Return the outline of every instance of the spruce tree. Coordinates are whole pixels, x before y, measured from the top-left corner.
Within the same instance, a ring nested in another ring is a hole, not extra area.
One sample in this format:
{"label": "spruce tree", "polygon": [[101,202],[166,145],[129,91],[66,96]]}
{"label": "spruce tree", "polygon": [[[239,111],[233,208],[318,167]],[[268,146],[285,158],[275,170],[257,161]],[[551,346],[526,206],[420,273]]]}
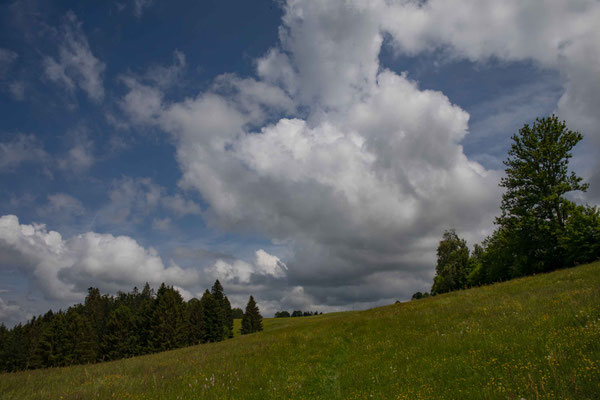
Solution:
{"label": "spruce tree", "polygon": [[200,301],[202,306],[204,331],[203,342],[215,342],[223,340],[223,327],[222,322],[219,316],[221,311],[220,306],[209,291],[206,289]]}
{"label": "spruce tree", "polygon": [[228,336],[227,328],[226,315],[226,308],[224,291],[222,286],[218,280],[216,280],[211,289],[211,293],[212,297],[219,306],[216,312],[216,317],[217,321],[216,324],[220,326],[222,331],[221,336],[216,340],[220,340]]}
{"label": "spruce tree", "polygon": [[228,338],[232,338],[233,336],[233,311],[231,305],[231,304],[228,299],[225,295],[224,300],[223,307],[226,337]]}
{"label": "spruce tree", "polygon": [[187,342],[187,338],[184,303],[182,298],[179,292],[163,283],[159,289],[153,305],[152,330],[152,348],[156,351],[160,351],[172,349],[184,346]]}
{"label": "spruce tree", "polygon": [[114,360],[139,354],[137,347],[138,339],[137,340],[136,324],[134,316],[131,312],[130,308],[125,305],[121,305],[111,313],[108,319],[105,334],[102,339],[102,353],[106,360]]}
{"label": "spruce tree", "polygon": [[153,310],[155,295],[154,290],[149,285],[147,281],[140,295],[138,312],[139,314],[137,322],[138,340],[139,342],[140,354],[152,353],[152,330]]}
{"label": "spruce tree", "polygon": [[0,371],[8,371],[7,366],[7,360],[10,350],[7,345],[10,334],[10,331],[6,327],[3,322],[0,325]]}
{"label": "spruce tree", "polygon": [[96,360],[98,350],[96,346],[94,331],[90,322],[86,316],[81,314],[76,308],[72,308],[67,312],[66,319],[67,328],[66,332],[69,345],[69,350],[66,359],[66,364],[70,365],[90,363]]}
{"label": "spruce tree", "polygon": [[191,346],[202,342],[205,336],[204,315],[203,306],[201,301],[195,298],[189,300],[187,307],[188,325],[189,323],[188,336],[188,342]]}
{"label": "spruce tree", "polygon": [[241,334],[247,334],[255,332],[262,331],[262,317],[259,311],[259,309],[253,297],[254,296],[250,296],[244,315],[242,319],[242,323]]}

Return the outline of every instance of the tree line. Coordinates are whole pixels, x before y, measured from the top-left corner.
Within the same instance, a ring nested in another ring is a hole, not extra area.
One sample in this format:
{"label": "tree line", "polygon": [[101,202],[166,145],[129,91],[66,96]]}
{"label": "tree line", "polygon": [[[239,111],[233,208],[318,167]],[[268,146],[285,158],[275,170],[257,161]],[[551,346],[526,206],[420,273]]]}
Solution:
{"label": "tree line", "polygon": [[163,351],[201,343],[216,342],[233,337],[233,318],[239,316],[252,322],[245,328],[242,322],[242,335],[262,330],[262,318],[252,295],[244,314],[240,309],[233,309],[218,279],[210,290],[206,290],[200,299],[193,298],[186,302],[177,290],[163,283],[156,292],[147,283],[141,291],[136,288],[127,293],[121,292],[116,296],[101,294],[98,288],[89,288],[84,303],[71,306],[65,311],[49,312],[10,329],[0,324],[0,371],[12,371],[98,362],[118,359]]}
{"label": "tree line", "polygon": [[295,310],[290,314],[289,312],[284,310],[285,311],[279,311],[275,313],[275,318],[299,317],[308,316],[313,316],[323,314],[317,311],[311,312],[312,311],[307,311]]}
{"label": "tree line", "polygon": [[[590,186],[568,169],[572,149],[583,137],[580,133],[567,129],[565,122],[553,116],[539,119],[531,126],[526,124],[512,138],[512,143],[505,165],[505,174],[499,185],[505,189],[500,208],[500,216],[495,219],[496,230],[470,252],[466,242],[452,229],[445,232],[437,249],[436,274],[431,291],[431,295],[492,283],[573,266],[594,261],[600,258],[600,210],[596,207],[576,204],[565,196],[569,192],[580,191],[585,192]],[[413,295],[413,299],[427,297],[422,293],[418,292]]]}

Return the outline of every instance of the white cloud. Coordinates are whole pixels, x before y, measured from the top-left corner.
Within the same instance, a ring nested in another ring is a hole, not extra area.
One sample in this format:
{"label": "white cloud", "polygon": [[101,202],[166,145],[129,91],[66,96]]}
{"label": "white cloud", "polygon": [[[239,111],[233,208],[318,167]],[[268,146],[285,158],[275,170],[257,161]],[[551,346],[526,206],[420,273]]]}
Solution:
{"label": "white cloud", "polygon": [[185,198],[180,194],[176,194],[171,196],[163,196],[161,199],[161,203],[164,208],[172,212],[176,215],[180,217],[186,215],[200,215],[202,211],[199,205],[193,201]]}
{"label": "white cloud", "polygon": [[[201,215],[201,207],[191,199],[187,199],[181,194],[167,195],[167,189],[153,182],[151,178],[133,178],[125,176],[113,182],[109,195],[109,203],[102,208],[99,212],[100,219],[113,224],[123,224],[127,222],[139,223],[152,214],[160,210],[168,212],[178,217],[182,217],[186,215]],[[154,218],[153,225],[154,229],[165,230],[170,224],[170,217]]]}
{"label": "white cloud", "polygon": [[182,297],[184,301],[188,301],[193,298],[200,298],[202,294],[200,293],[195,295],[191,292],[179,286],[173,284],[173,288],[179,292]]}
{"label": "white cloud", "polygon": [[56,217],[58,216],[62,219],[74,216],[80,216],[84,214],[85,208],[80,201],[72,196],[65,193],[55,193],[47,196],[48,203],[38,209],[38,213],[43,216],[51,216]]}
{"label": "white cloud", "polygon": [[161,88],[162,89],[167,89],[174,85],[181,83],[182,76],[186,66],[186,60],[185,55],[182,51],[175,50],[173,54],[173,64],[169,66],[156,65],[149,67],[143,76],[144,79]]}
{"label": "white cloud", "polygon": [[[600,26],[597,22],[600,18],[600,3],[594,0],[560,1],[526,1],[511,0],[499,2],[491,0],[466,0],[459,2],[449,2],[442,0],[432,0],[422,5],[417,2],[384,3],[378,2],[377,10],[383,22],[383,29],[390,33],[398,51],[411,54],[438,49],[444,49],[453,56],[483,63],[491,59],[506,61],[530,61],[542,68],[550,68],[560,72],[560,82],[564,91],[556,107],[559,117],[565,119],[569,128],[578,130],[590,139],[588,143],[595,147],[587,156],[586,163],[595,166],[587,172],[588,176],[600,176],[600,167],[596,155],[600,149],[600,115],[597,111],[600,106]],[[591,185],[600,185],[599,179]],[[530,115],[529,120],[539,115]]]}
{"label": "white cloud", "polygon": [[255,270],[251,264],[241,260],[235,260],[232,262],[227,262],[219,258],[212,267],[205,269],[213,278],[222,280],[224,282],[229,282],[250,283],[250,279]]}
{"label": "white cloud", "polygon": [[[291,0],[284,13],[280,49],[272,50],[256,63],[260,80],[221,76],[210,90],[180,102],[156,102],[151,114],[144,116],[134,107],[124,107],[134,122],[154,125],[172,134],[177,147],[177,158],[183,173],[181,185],[198,190],[209,206],[205,214],[210,222],[226,230],[260,232],[273,239],[291,244],[292,254],[286,261],[287,271],[263,257],[255,264],[219,260],[210,271],[224,279],[250,283],[258,273],[257,266],[285,277],[315,298],[315,304],[341,302],[341,298],[326,297],[324,287],[364,284],[372,289],[368,302],[378,302],[376,287],[368,285],[369,278],[385,272],[406,278],[408,272],[419,282],[430,280],[437,242],[443,230],[453,226],[469,239],[479,240],[490,227],[499,199],[498,174],[465,157],[460,143],[468,132],[468,115],[440,92],[420,89],[409,77],[379,68],[378,56],[382,43],[382,27],[375,7],[347,2],[304,3]],[[268,115],[293,114],[298,104],[308,112],[305,118],[283,118],[254,132],[247,127],[259,124]],[[124,99],[141,97],[138,84],[133,83]],[[260,110],[248,106],[244,96],[259,98]],[[162,99],[158,87],[148,87],[156,99]],[[237,90],[223,92],[223,80]],[[395,279],[397,291],[409,290]],[[291,95],[289,106],[282,100]]]}
{"label": "white cloud", "polygon": [[285,271],[287,270],[287,266],[277,257],[268,253],[262,249],[260,249],[255,252],[256,258],[255,264],[257,273],[263,275],[268,275],[272,276],[276,278],[281,278],[285,276]]}
{"label": "white cloud", "polygon": [[106,65],[93,55],[91,51],[86,37],[82,29],[81,24],[74,13],[70,11],[66,15],[61,30],[61,35],[58,52],[58,58],[47,56],[44,61],[45,74],[49,79],[62,85],[69,91],[72,92],[77,88],[81,89],[87,94],[89,98],[97,102],[103,99],[104,95],[103,79],[102,77]]}
{"label": "white cloud", "polygon": [[[198,190],[209,207],[205,213],[210,223],[226,230],[260,233],[291,246],[285,277],[293,287],[301,287],[305,303],[339,305],[348,302],[371,304],[409,296],[413,286],[422,291],[432,277],[436,245],[444,229],[454,227],[472,243],[481,240],[491,229],[500,198],[499,171],[489,170],[465,156],[462,143],[468,133],[469,115],[440,92],[422,89],[406,75],[382,69],[378,57],[386,33],[397,51],[409,54],[440,50],[450,56],[484,63],[492,59],[507,61],[530,61],[545,68],[555,68],[563,73],[566,91],[558,105],[559,113],[578,112],[591,127],[596,120],[598,61],[598,3],[583,0],[578,3],[465,1],[451,4],[440,0],[426,2],[349,1],[307,2],[291,0],[285,5],[279,44],[256,62],[258,79],[221,75],[209,90],[179,102],[166,102],[158,85],[143,85],[133,79],[121,105],[134,123],[161,128],[173,137],[182,174],[182,186]],[[234,281],[253,283],[257,265],[219,260],[211,271]],[[282,293],[274,291],[266,301]],[[148,100],[152,107],[141,107]]]}
{"label": "white cloud", "polygon": [[285,278],[287,267],[277,256],[272,255],[261,249],[255,251],[255,261],[253,265],[242,260],[234,260],[230,262],[219,259],[210,267],[205,270],[209,275],[215,279],[219,279],[224,282],[236,284],[236,283],[249,284],[256,276],[271,277],[277,279]]}
{"label": "white cloud", "polygon": [[48,161],[50,157],[43,147],[35,137],[34,135],[18,134],[10,141],[0,142],[0,171],[9,171],[17,168],[21,163],[32,162],[44,163]]}
{"label": "white cloud", "polygon": [[94,164],[95,160],[93,153],[93,144],[90,140],[82,143],[78,143],[69,149],[64,157],[58,160],[58,165],[61,169],[76,173],[81,173],[87,170]]}
{"label": "white cloud", "polygon": [[128,114],[133,124],[146,124],[153,123],[162,106],[162,92],[157,88],[141,84],[135,79],[131,77],[122,77],[121,80],[129,90],[126,96],[120,102],[120,107]]}
{"label": "white cloud", "polygon": [[20,224],[18,218],[13,215],[0,216],[0,267],[18,268],[27,274],[35,285],[41,289],[47,299],[68,301],[81,300],[88,286],[97,286],[104,292],[114,293],[119,290],[129,290],[135,285],[139,287],[146,282],[156,286],[163,282],[184,287],[192,286],[198,282],[199,276],[195,270],[184,269],[174,264],[165,266],[154,248],[146,249],[130,237],[88,232],[65,240],[57,231],[48,231],[44,225],[36,224]]}

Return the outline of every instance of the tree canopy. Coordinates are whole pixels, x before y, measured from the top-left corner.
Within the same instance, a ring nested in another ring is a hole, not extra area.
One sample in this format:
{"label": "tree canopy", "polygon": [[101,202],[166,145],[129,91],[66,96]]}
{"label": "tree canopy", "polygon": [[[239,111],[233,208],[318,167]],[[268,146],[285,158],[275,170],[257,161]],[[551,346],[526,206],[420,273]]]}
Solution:
{"label": "tree canopy", "polygon": [[437,251],[437,255],[436,276],[431,291],[433,293],[442,293],[463,288],[467,286],[467,269],[469,261],[469,250],[467,246],[466,241],[458,237],[454,229],[446,231],[443,235],[443,239],[440,242]]}
{"label": "tree canopy", "polygon": [[[119,292],[117,296],[102,295],[97,288],[90,287],[84,303],[73,306],[65,311],[49,312],[24,324],[18,324],[10,330],[0,323],[0,371],[12,371],[37,368],[63,366],[108,360],[112,360],[208,342],[220,341],[233,335],[233,311],[221,285],[217,280],[211,290],[205,292],[201,299],[192,298],[186,303],[174,287],[162,284],[156,293],[147,282],[141,293],[136,287],[129,293]],[[251,323],[253,331],[262,330],[258,307],[256,303],[249,309],[254,312]]]}
{"label": "tree canopy", "polygon": [[546,118],[539,119],[530,127],[527,123],[512,138],[513,142],[508,153],[509,157],[504,163],[506,176],[501,179],[500,186],[506,189],[502,197],[501,214],[495,221],[499,228],[506,231],[510,252],[514,255],[512,268],[518,275],[558,269],[564,261],[564,252],[559,243],[559,239],[564,233],[565,226],[574,207],[574,203],[566,198],[565,194],[574,191],[585,191],[589,187],[575,173],[568,168],[572,149],[583,137],[580,133],[567,129],[565,122],[553,115]]}
{"label": "tree canopy", "polygon": [[600,258],[600,211],[595,207],[577,205],[565,196],[572,191],[587,191],[588,185],[569,168],[573,147],[584,138],[580,133],[567,129],[565,122],[553,115],[546,118],[538,118],[532,126],[526,124],[512,138],[512,144],[505,162],[505,175],[500,182],[500,186],[506,189],[502,197],[500,215],[495,221],[497,228],[480,245],[476,244],[471,255],[465,241],[459,238],[454,230],[446,231],[438,246],[436,272],[432,289],[432,294],[455,290],[466,287],[490,283],[593,261]]}

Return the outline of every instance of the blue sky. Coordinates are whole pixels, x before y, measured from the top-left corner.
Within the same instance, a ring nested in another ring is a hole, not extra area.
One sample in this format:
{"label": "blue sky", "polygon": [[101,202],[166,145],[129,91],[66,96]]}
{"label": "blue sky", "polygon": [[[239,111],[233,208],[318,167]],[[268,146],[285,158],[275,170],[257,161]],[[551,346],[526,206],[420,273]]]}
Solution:
{"label": "blue sky", "polygon": [[600,105],[600,32],[593,20],[600,14],[597,1],[508,3],[462,1],[452,8],[437,0],[420,5],[412,2],[217,1],[189,2],[130,1],[114,2],[40,2],[31,0],[0,4],[0,121],[0,320],[10,325],[44,311],[82,301],[88,286],[114,293],[146,282],[175,284],[187,298],[199,294],[218,277],[235,305],[242,306],[251,293],[267,315],[279,309],[341,310],[385,304],[429,288],[434,269],[435,247],[444,230],[453,227],[473,245],[490,233],[501,195],[497,185],[511,137],[523,124],[555,112],[586,137],[576,150],[572,166],[592,184],[590,192],[576,195],[577,200],[598,205],[600,177],[596,156],[600,140],[597,110]]}

